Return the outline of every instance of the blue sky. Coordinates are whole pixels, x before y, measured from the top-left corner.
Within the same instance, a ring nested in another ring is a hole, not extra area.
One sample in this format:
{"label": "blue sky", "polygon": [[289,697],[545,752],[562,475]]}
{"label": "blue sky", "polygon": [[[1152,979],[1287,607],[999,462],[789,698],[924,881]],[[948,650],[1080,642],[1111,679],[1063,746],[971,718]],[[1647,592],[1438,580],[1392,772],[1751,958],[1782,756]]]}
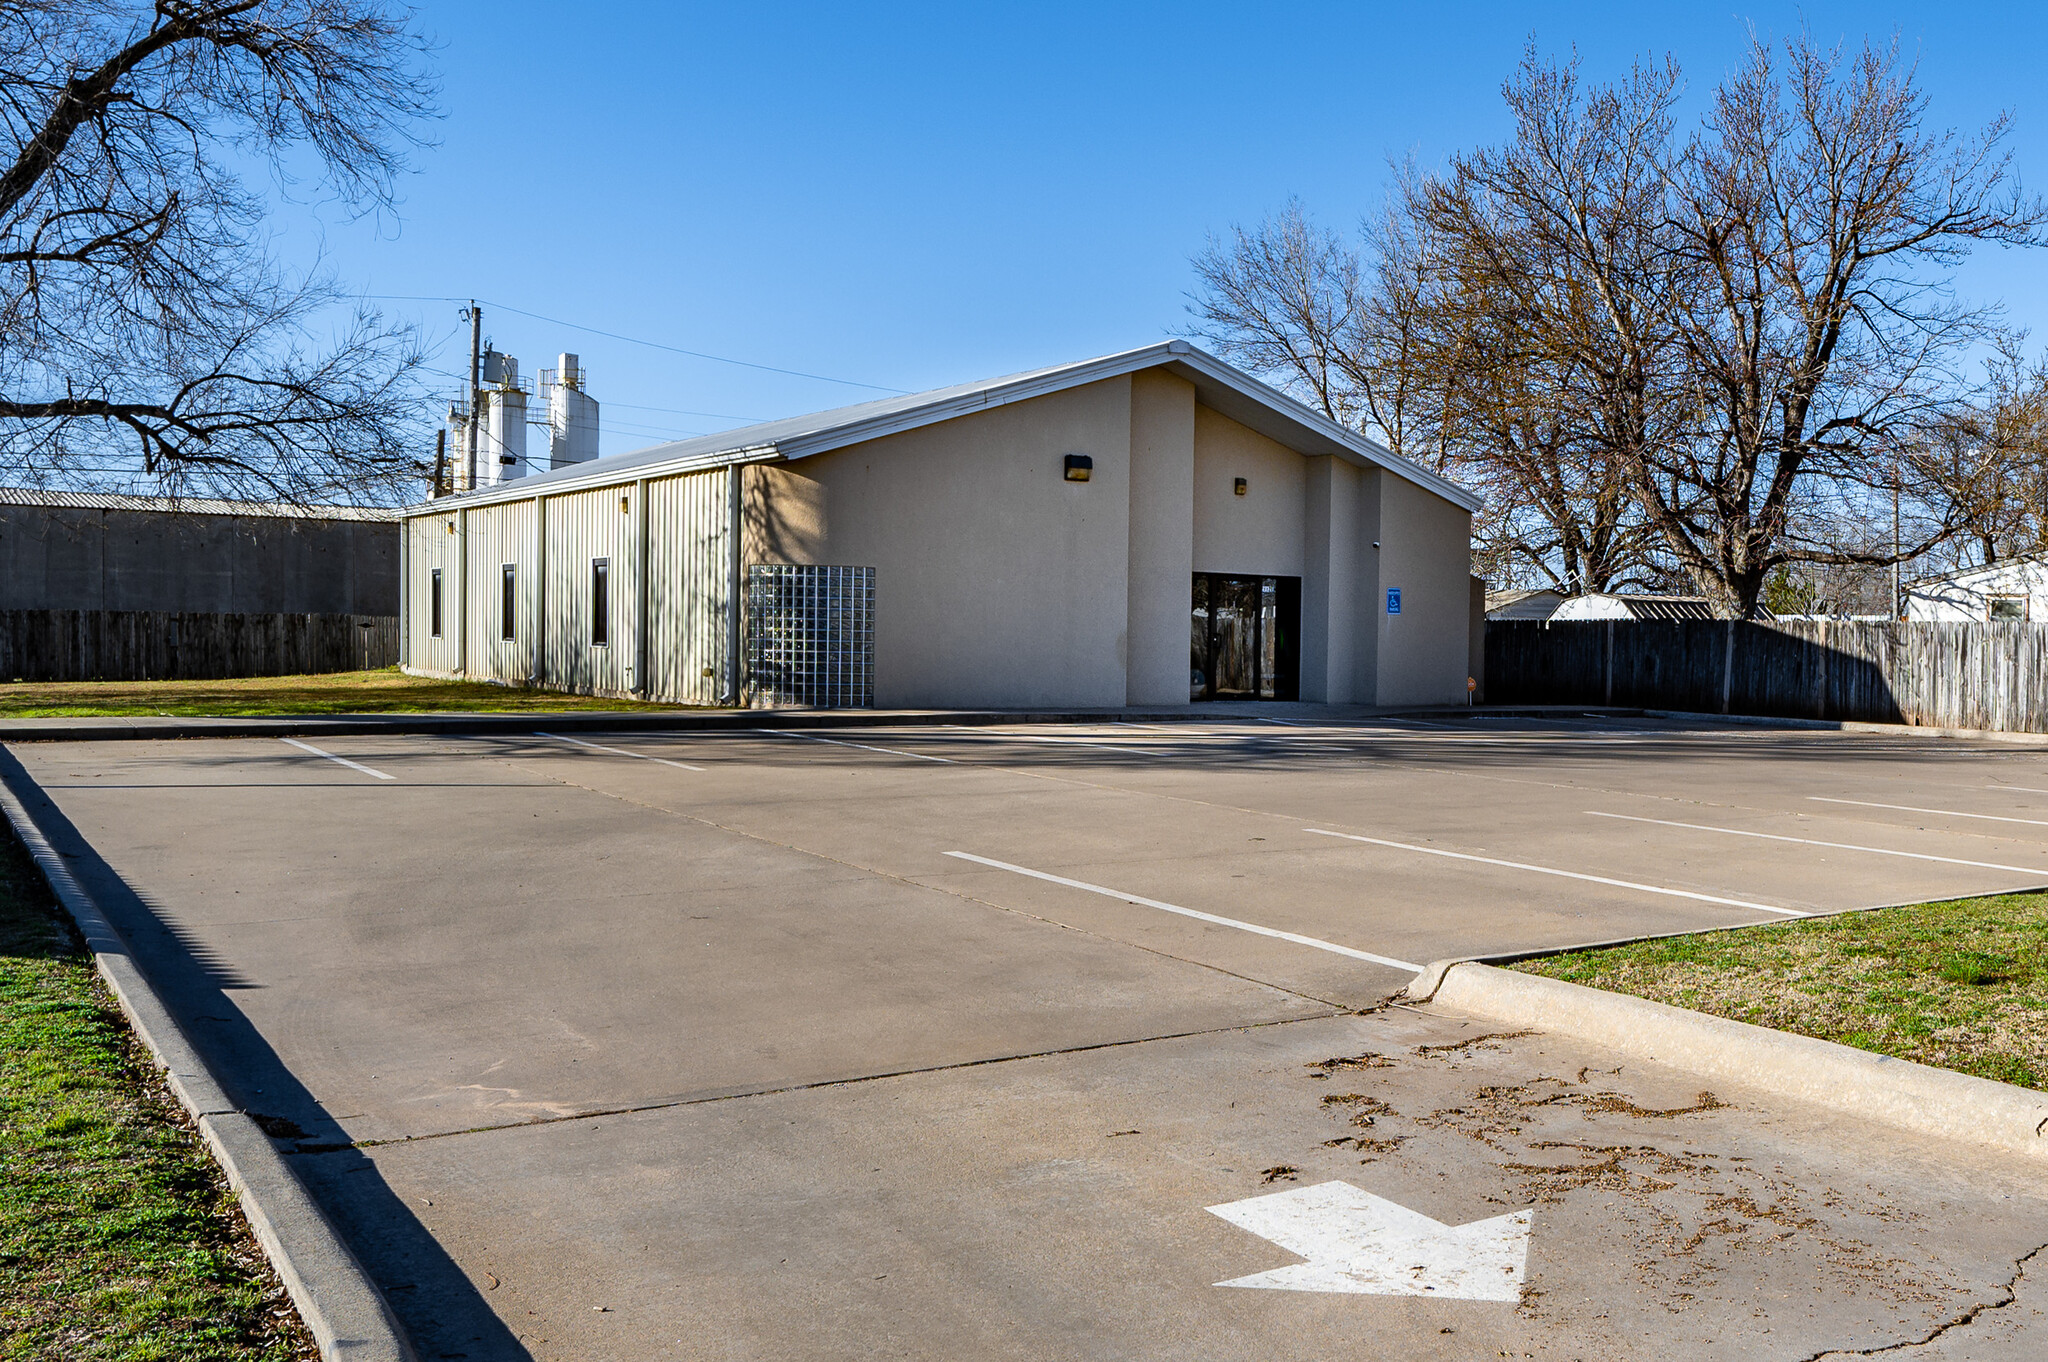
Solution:
{"label": "blue sky", "polygon": [[[1950,4],[1075,4],[831,5],[421,0],[422,26],[438,40],[445,116],[405,184],[399,218],[355,223],[284,210],[275,223],[287,257],[321,251],[346,282],[368,294],[467,297],[678,347],[908,391],[1153,343],[1187,325],[1188,258],[1210,233],[1259,218],[1297,194],[1322,221],[1345,226],[1382,201],[1389,159],[1412,155],[1426,167],[1507,130],[1498,90],[1529,38],[1552,53],[1578,49],[1591,76],[1619,73],[1636,54],[1675,55],[1700,93],[1740,59],[1750,24],[1781,36],[1805,23],[1825,40],[1899,36],[1918,61],[1937,123],[1971,128],[2010,108],[2022,175],[2048,189],[2048,107],[2039,73],[2048,23],[2035,6]],[[687,358],[486,308],[486,330],[530,372],[564,348],[580,352],[605,415],[605,453],[880,395],[877,390]],[[2048,253],[1979,257],[1963,280],[1971,296],[1998,299],[2048,341]],[[441,342],[437,368],[462,369],[467,335],[450,303],[390,302]]]}

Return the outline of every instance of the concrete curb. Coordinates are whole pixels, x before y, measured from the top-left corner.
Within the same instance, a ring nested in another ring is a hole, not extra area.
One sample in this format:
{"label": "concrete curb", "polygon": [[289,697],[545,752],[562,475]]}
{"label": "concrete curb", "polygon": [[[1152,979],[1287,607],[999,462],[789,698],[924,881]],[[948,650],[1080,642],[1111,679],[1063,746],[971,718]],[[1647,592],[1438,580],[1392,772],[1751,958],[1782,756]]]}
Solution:
{"label": "concrete curb", "polygon": [[81,932],[102,975],[132,1027],[162,1071],[173,1094],[192,1118],[227,1178],[252,1229],[327,1362],[419,1362],[414,1349],[373,1282],[267,1136],[249,1116],[234,1107],[136,963],[124,940],[70,872],[10,783],[0,779],[0,809]]}
{"label": "concrete curb", "polygon": [[1453,1010],[1603,1046],[1631,1056],[1813,1104],[1904,1131],[2041,1159],[2048,1158],[2048,1094],[1616,993],[1468,961],[1434,961],[1408,986],[1404,1002],[1431,1002]]}
{"label": "concrete curb", "polygon": [[1648,717],[1722,724],[1878,734],[1882,735],[1992,741],[2031,746],[2048,746],[2048,734],[1854,721],[1840,721],[1762,716],[1721,714],[1647,709],[1639,712]]}
{"label": "concrete curb", "polygon": [[[980,711],[767,709],[695,711],[448,712],[427,714],[364,714],[220,718],[133,717],[0,720],[0,743],[35,741],[105,741],[296,736],[530,734],[536,727],[558,732],[598,731],[703,732],[745,731],[763,728],[804,729],[962,725],[1155,723],[1216,721],[1265,716],[1244,712],[1259,707],[1300,718],[1290,707],[1246,705],[1219,708],[1023,710]],[[1498,718],[1541,718],[1560,712],[1636,717],[1641,710],[1589,709],[1585,706],[1476,708],[1433,706],[1375,708],[1361,706],[1331,717],[1333,723],[1385,717],[1483,716]]]}

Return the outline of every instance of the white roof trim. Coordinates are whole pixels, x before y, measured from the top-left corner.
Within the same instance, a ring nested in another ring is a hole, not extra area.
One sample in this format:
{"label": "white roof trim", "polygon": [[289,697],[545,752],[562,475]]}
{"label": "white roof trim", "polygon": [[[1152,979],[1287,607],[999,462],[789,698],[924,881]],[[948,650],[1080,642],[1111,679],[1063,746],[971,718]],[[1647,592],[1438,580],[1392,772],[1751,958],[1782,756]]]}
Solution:
{"label": "white roof trim", "polygon": [[990,409],[1153,368],[1164,368],[1194,383],[1200,403],[1303,454],[1336,456],[1358,466],[1382,468],[1469,511],[1479,510],[1481,499],[1455,484],[1397,456],[1371,440],[1184,341],[1174,340],[1101,358],[776,421],[611,456],[571,468],[525,477],[484,490],[407,507],[408,516],[591,489],[743,462],[798,459]]}

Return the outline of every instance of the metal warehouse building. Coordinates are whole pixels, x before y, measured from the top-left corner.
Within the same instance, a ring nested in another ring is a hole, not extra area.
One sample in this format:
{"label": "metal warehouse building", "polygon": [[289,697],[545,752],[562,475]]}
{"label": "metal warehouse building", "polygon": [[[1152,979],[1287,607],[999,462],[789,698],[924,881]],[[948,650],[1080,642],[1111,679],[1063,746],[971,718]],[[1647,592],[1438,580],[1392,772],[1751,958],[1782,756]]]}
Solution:
{"label": "metal warehouse building", "polygon": [[407,509],[404,536],[404,661],[411,672],[679,702],[969,707],[1116,706],[1259,698],[1378,704],[1453,702],[1465,698],[1470,629],[1470,495],[1188,344],[1176,341],[1080,363],[799,417],[616,456]]}

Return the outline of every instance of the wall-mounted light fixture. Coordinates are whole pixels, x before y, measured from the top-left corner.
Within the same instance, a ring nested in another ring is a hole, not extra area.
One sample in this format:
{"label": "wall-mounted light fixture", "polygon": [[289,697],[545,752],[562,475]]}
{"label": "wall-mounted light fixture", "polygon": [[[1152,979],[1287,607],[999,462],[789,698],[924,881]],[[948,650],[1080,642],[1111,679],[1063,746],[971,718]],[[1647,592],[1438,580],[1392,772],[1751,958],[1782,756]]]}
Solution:
{"label": "wall-mounted light fixture", "polygon": [[620,509],[622,513],[630,513],[630,496],[620,496]]}
{"label": "wall-mounted light fixture", "polygon": [[1248,489],[1247,479],[1241,477],[1234,479],[1234,495],[1241,497],[1246,496]]}
{"label": "wall-mounted light fixture", "polygon": [[1064,480],[1072,482],[1086,482],[1090,480],[1093,464],[1091,455],[1069,454],[1064,457]]}

